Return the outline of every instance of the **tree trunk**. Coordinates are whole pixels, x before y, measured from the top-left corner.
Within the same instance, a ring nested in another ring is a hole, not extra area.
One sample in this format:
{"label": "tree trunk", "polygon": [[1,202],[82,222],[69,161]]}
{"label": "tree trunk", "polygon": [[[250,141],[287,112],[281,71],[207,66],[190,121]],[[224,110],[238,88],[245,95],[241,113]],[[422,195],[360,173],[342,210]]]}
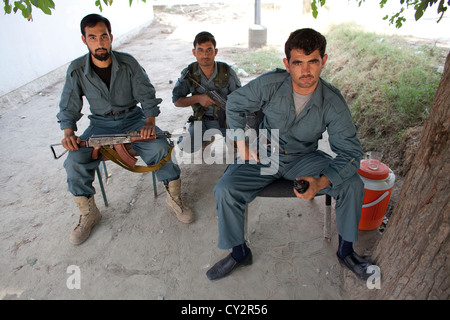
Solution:
{"label": "tree trunk", "polygon": [[381,270],[381,287],[376,294],[376,298],[387,299],[449,299],[450,288],[449,243],[449,224],[448,217],[450,209],[449,203],[450,185],[449,129],[450,121],[449,113],[450,107],[450,52],[446,60],[444,72],[434,99],[429,116],[424,126],[420,142],[410,170],[406,177],[397,203],[386,230],[382,237],[375,246],[373,258]]}

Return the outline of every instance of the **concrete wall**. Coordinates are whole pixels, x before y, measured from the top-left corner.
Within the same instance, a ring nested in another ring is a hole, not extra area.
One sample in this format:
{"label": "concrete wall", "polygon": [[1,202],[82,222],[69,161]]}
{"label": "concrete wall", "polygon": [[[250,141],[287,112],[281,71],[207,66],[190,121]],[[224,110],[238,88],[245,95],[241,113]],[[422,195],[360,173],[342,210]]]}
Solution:
{"label": "concrete wall", "polygon": [[81,42],[80,21],[85,15],[91,13],[98,13],[103,15],[111,21],[114,38],[113,47],[121,43],[144,27],[149,25],[153,19],[153,6],[151,2],[144,3],[139,0],[135,0],[130,8],[128,0],[114,1],[112,7],[105,7],[101,13],[94,4],[95,0],[74,0],[70,1],[54,0],[56,8],[51,15],[45,15],[38,9],[33,9],[33,21],[29,22],[22,17],[21,13],[4,15],[0,13],[0,97],[25,85],[31,87],[27,91],[34,91],[33,86],[29,83],[40,78],[41,86],[47,81],[51,81],[47,75],[64,66],[77,57],[87,52],[86,46]]}

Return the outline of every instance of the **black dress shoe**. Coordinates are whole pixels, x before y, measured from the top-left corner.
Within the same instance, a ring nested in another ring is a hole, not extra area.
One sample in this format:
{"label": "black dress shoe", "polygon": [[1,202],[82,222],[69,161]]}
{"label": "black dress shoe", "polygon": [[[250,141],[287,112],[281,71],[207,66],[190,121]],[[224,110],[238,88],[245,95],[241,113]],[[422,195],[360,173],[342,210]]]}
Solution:
{"label": "black dress shoe", "polygon": [[226,257],[215,264],[212,268],[208,270],[206,274],[209,280],[217,280],[222,278],[228,275],[235,269],[241,266],[247,266],[252,264],[252,254],[250,250],[249,253],[241,262],[237,262],[232,256],[231,253]]}
{"label": "black dress shoe", "polygon": [[341,265],[351,270],[356,276],[362,280],[366,280],[370,277],[372,273],[367,273],[367,268],[372,265],[371,264],[370,262],[364,259],[354,252],[348,255],[343,259],[338,256],[337,256]]}

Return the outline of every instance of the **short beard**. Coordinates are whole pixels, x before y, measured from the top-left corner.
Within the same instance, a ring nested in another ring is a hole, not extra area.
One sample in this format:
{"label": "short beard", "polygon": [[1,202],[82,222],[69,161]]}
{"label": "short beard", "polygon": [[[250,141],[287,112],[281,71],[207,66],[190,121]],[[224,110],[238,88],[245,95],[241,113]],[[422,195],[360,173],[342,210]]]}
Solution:
{"label": "short beard", "polygon": [[107,51],[106,52],[102,54],[98,54],[94,52],[93,54],[91,51],[92,56],[98,60],[100,61],[104,61],[108,60],[110,56],[110,52],[107,50],[103,48],[100,49]]}

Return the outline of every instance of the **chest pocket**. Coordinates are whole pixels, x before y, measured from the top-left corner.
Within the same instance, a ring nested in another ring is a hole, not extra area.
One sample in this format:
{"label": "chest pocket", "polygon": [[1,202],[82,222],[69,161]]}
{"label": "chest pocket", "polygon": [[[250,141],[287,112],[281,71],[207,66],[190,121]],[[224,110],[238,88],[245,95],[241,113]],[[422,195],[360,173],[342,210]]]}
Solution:
{"label": "chest pocket", "polygon": [[322,133],[326,130],[326,126],[323,120],[323,116],[317,106],[312,105],[307,109],[303,110],[299,117],[295,121],[294,125],[290,129],[290,134],[294,141],[295,141],[307,144],[312,143],[316,143],[316,141],[322,137]]}
{"label": "chest pocket", "polygon": [[290,108],[289,104],[283,96],[278,98],[274,99],[265,105],[262,109],[265,116],[264,121],[264,127],[268,129],[279,129],[280,134],[285,133],[293,123],[295,119],[295,115],[290,114]]}
{"label": "chest pocket", "polygon": [[130,105],[134,99],[133,98],[134,93],[131,85],[132,81],[132,74],[127,72],[121,72],[117,74],[116,79],[111,84],[111,88],[110,92],[112,104],[126,106]]}

